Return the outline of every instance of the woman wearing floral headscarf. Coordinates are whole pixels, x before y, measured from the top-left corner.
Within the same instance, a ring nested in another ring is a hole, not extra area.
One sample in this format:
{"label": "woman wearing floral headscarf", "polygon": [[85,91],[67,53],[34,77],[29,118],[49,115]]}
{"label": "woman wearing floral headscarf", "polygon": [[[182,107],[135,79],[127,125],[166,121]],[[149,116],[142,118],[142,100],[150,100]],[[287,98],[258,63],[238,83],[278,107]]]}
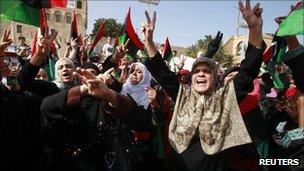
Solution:
{"label": "woman wearing floral headscarf", "polygon": [[[173,149],[172,158],[174,170],[189,170],[193,171],[202,170],[258,170],[257,165],[257,153],[252,145],[252,141],[242,117],[240,110],[238,106],[244,98],[253,88],[252,82],[257,76],[262,63],[262,56],[265,45],[262,39],[262,29],[263,21],[261,16],[262,10],[258,2],[252,9],[249,1],[247,0],[245,6],[239,1],[240,9],[248,25],[250,31],[249,36],[249,44],[247,50],[245,59],[242,63],[240,71],[233,81],[232,80],[222,87],[217,87],[217,79],[218,67],[216,63],[213,59],[202,57],[197,58],[192,67],[191,74],[191,81],[190,85],[180,84],[177,80],[175,74],[169,71],[157,50],[153,41],[153,32],[155,28],[156,12],[151,20],[147,11],[146,13],[147,23],[143,25],[142,31],[145,39],[145,43],[150,59],[148,59],[146,65],[149,70],[158,83],[162,86],[175,102],[175,107],[169,130],[169,139]],[[244,166],[243,159],[253,159],[254,166]],[[240,159],[238,164],[232,163],[236,156]],[[246,147],[241,153],[236,150]],[[219,48],[215,46],[215,52]],[[204,56],[210,57],[208,54]]]}

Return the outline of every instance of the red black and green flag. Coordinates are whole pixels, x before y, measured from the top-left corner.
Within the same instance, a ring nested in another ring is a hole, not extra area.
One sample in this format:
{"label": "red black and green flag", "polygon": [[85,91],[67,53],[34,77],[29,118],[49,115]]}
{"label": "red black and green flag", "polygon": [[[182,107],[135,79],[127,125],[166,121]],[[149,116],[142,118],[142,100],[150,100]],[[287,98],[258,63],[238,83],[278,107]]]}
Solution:
{"label": "red black and green flag", "polygon": [[1,21],[15,21],[28,24],[33,25],[38,27],[40,24],[40,10],[43,8],[47,8],[60,7],[65,8],[67,5],[67,0],[1,0],[0,3],[0,17]]}
{"label": "red black and green flag", "polygon": [[168,62],[172,59],[173,55],[171,47],[169,41],[168,37],[167,36],[165,43],[165,45],[164,50],[162,55],[164,60]]}
{"label": "red black and green flag", "polygon": [[271,46],[264,52],[263,57],[263,61],[266,62],[268,72],[271,74],[274,85],[277,89],[282,89],[284,88],[284,84],[282,83],[281,79],[276,67],[282,63],[283,57],[286,51],[287,45],[287,44],[283,37],[274,36]]}
{"label": "red black and green flag", "polygon": [[118,38],[118,44],[121,45],[125,43],[128,39],[130,39],[129,43],[127,49],[128,47],[128,54],[130,58],[134,58],[135,57],[138,50],[144,48],[144,45],[140,40],[134,30],[131,20],[130,11],[131,9],[129,8],[122,30],[119,35]]}
{"label": "red black and green flag", "polygon": [[93,51],[98,42],[99,42],[104,35],[105,26],[105,22],[102,22],[99,27],[97,34],[93,43],[90,49],[89,55],[90,54],[93,52]]}

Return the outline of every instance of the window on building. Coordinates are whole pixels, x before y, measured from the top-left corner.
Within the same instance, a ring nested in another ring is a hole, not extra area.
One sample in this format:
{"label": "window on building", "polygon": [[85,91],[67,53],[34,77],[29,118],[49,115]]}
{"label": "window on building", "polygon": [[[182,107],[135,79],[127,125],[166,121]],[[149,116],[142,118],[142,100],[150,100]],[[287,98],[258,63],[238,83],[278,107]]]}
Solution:
{"label": "window on building", "polygon": [[66,19],[66,23],[71,23],[72,19],[72,17],[71,16],[67,16]]}
{"label": "window on building", "polygon": [[77,1],[77,7],[78,9],[82,9],[82,2],[81,1]]}
{"label": "window on building", "polygon": [[22,33],[22,25],[17,25],[17,33]]}
{"label": "window on building", "polygon": [[47,21],[50,21],[50,14],[48,13],[46,13],[46,17]]}
{"label": "window on building", "polygon": [[55,17],[55,21],[57,22],[61,22],[61,16],[58,14],[56,14]]}

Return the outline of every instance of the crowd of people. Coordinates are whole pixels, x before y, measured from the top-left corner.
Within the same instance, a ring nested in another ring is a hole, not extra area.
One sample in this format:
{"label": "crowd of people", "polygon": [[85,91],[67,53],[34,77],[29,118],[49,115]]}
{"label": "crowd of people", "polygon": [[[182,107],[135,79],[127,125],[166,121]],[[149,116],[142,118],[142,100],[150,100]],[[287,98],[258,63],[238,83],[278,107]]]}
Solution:
{"label": "crowd of people", "polygon": [[[0,45],[0,66],[2,82],[0,84],[0,156],[0,170],[15,171],[19,170],[56,171],[66,170],[77,171],[98,171],[103,170],[116,171],[159,170],[165,171],[232,170],[244,171],[299,170],[304,169],[304,49],[295,35],[283,37],[289,47],[281,64],[276,67],[284,86],[281,90],[274,86],[272,74],[266,71],[261,72],[263,57],[266,46],[262,38],[263,27],[262,10],[258,2],[252,7],[248,0],[245,5],[239,1],[239,7],[249,28],[249,38],[245,58],[240,65],[223,69],[213,58],[219,47],[223,36],[220,32],[209,44],[206,53],[199,53],[190,70],[183,69],[184,60],[167,64],[162,55],[163,49],[158,50],[153,40],[154,29],[156,28],[156,11],[151,18],[146,10],[146,23],[142,25],[142,30],[147,58],[129,57],[128,53],[129,39],[122,45],[113,46],[110,37],[100,53],[96,52],[89,54],[90,41],[85,40],[85,44],[81,48],[77,39],[72,39],[66,44],[67,50],[64,56],[58,56],[56,49],[61,47],[56,42],[57,30],[50,35],[48,27],[38,29],[38,38],[34,54],[26,43],[24,37],[20,37],[15,60],[8,58],[7,48],[13,43],[10,37],[10,30],[5,30]],[[270,164],[269,166],[261,165],[260,159],[294,159],[296,164],[290,165]],[[46,69],[51,60],[55,61],[54,78]],[[280,24],[282,18],[275,20]],[[178,52],[174,50],[174,57]]]}

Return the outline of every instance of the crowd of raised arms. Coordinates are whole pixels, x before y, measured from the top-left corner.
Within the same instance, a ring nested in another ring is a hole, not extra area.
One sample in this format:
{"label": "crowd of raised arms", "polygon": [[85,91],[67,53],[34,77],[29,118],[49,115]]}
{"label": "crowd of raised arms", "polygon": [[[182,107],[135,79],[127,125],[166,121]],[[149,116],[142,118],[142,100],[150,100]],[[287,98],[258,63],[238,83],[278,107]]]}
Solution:
{"label": "crowd of raised arms", "polygon": [[[60,46],[55,39],[60,29],[50,34],[48,27],[38,29],[38,36],[35,53],[31,55],[31,49],[25,42],[25,37],[19,37],[20,43],[15,60],[7,58],[7,47],[13,43],[10,37],[11,30],[4,31],[0,47],[0,68],[1,72],[0,97],[0,171],[19,171],[23,170],[38,171],[138,171],[146,170],[175,171],[272,171],[304,170],[304,47],[295,35],[281,37],[288,47],[281,62],[274,65],[274,71],[261,71],[266,47],[262,37],[263,29],[262,9],[259,3],[253,5],[248,1],[239,3],[239,8],[248,25],[249,37],[245,58],[239,65],[223,68],[212,58],[219,48],[223,34],[219,32],[204,51],[197,56],[190,71],[183,68],[184,60],[175,62],[171,65],[163,59],[163,50],[158,49],[153,39],[154,31],[157,27],[156,12],[151,16],[146,10],[146,22],[142,26],[143,41],[146,58],[141,58],[137,55],[130,58],[130,39],[121,45],[114,46],[112,38],[108,38],[101,52],[87,53],[91,45],[87,38],[81,47],[77,38],[73,39],[67,44],[66,53],[58,57],[57,50]],[[50,58],[55,62],[55,73],[53,81],[46,69],[50,64]],[[301,3],[291,7],[291,12],[304,7]],[[277,22],[278,26],[284,21],[285,17],[278,17],[272,22]],[[279,78],[284,87],[278,89],[274,82]],[[102,55],[105,60],[101,60]]]}

